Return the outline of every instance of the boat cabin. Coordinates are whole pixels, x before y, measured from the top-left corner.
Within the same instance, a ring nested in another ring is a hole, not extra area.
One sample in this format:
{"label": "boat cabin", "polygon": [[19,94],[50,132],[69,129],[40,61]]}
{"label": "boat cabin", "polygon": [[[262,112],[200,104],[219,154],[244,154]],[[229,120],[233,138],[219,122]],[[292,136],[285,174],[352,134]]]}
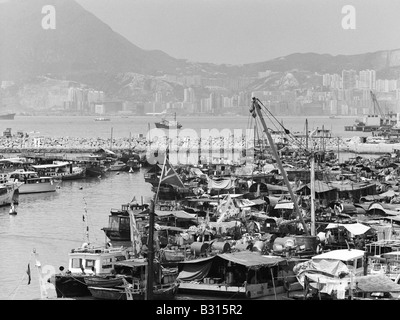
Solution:
{"label": "boat cabin", "polygon": [[366,270],[366,260],[365,258],[366,252],[362,250],[352,249],[351,250],[345,249],[341,249],[339,250],[334,250],[326,252],[316,256],[312,257],[312,261],[319,262],[323,260],[334,261],[341,261],[347,266],[349,270],[352,270],[355,275],[364,275]]}
{"label": "boat cabin", "polygon": [[98,248],[89,248],[84,244],[81,248],[77,249],[72,249],[69,255],[69,261],[68,270],[72,273],[82,274],[83,271],[86,274],[94,274],[98,275],[105,274],[109,274],[114,267],[114,264],[119,261],[126,260],[127,256],[125,251],[122,247],[118,248],[112,248],[106,249]]}
{"label": "boat cabin", "polygon": [[109,216],[109,220],[108,227],[102,228],[106,235],[112,242],[119,241],[126,242],[124,241],[131,242],[130,227],[130,223],[129,208],[133,209],[133,213],[135,216],[136,224],[139,231],[143,229],[145,225],[148,221],[148,204],[141,205],[137,204],[123,204],[120,209],[112,209]]}

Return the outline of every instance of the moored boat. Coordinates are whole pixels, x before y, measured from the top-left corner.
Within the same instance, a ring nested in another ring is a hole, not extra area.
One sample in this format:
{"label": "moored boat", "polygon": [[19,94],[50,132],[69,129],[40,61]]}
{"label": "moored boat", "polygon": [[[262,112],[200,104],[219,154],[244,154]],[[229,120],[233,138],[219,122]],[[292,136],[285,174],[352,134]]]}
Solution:
{"label": "moored boat", "polygon": [[273,256],[265,256],[256,252],[244,251],[239,252],[218,254],[213,256],[191,260],[183,261],[178,264],[179,274],[177,278],[179,282],[179,293],[197,294],[214,296],[221,295],[228,297],[234,296],[238,298],[251,299],[264,297],[285,292],[283,277],[278,277],[280,267],[287,265],[287,260],[281,257]]}
{"label": "moored boat", "polygon": [[0,114],[0,120],[14,120],[16,113],[2,113],[4,114]]}
{"label": "moored boat", "polygon": [[[94,298],[106,300],[144,300],[146,293],[146,275],[148,271],[148,264],[147,259],[141,258],[135,258],[115,263],[114,267],[116,279],[123,281],[123,285],[118,285],[114,287],[102,286],[99,282],[97,286],[88,286],[88,288]],[[179,285],[175,280],[177,272],[171,272],[170,270],[164,271],[160,264],[155,262],[154,265],[155,269],[155,273],[152,299],[157,300],[166,300],[173,299],[177,292]]]}
{"label": "moored boat", "polygon": [[176,114],[175,112],[174,120],[169,120],[165,118],[164,118],[160,121],[155,123],[156,128],[165,129],[181,129],[182,127],[182,126],[176,119]]}
{"label": "moored boat", "polygon": [[79,297],[90,296],[91,294],[85,281],[85,277],[91,277],[94,275],[109,275],[114,266],[117,261],[125,260],[127,257],[127,253],[126,249],[122,247],[118,248],[100,248],[90,247],[86,244],[83,244],[81,248],[71,250],[69,257],[68,270],[65,272],[60,269],[61,273],[56,274],[51,278],[55,286],[57,297]]}
{"label": "moored boat", "polygon": [[81,179],[86,177],[86,167],[77,166],[72,163],[68,161],[53,161],[53,164],[33,165],[31,166],[39,175],[43,176],[47,176],[55,178],[58,178],[62,180],[70,180]]}
{"label": "moored boat", "polygon": [[18,195],[19,195],[18,191],[20,187],[23,184],[20,182],[5,182],[7,183],[0,184],[0,206],[4,206],[13,204],[18,202]]}
{"label": "moored boat", "polygon": [[62,180],[57,180],[51,177],[45,177],[47,176],[40,177],[37,172],[31,171],[17,170],[9,174],[9,179],[13,181],[18,181],[22,183],[19,189],[19,194],[39,193],[50,192],[55,192],[57,188],[61,181]]}
{"label": "moored boat", "polygon": [[126,163],[122,161],[118,160],[111,164],[110,163],[109,170],[112,171],[125,171],[128,167]]}

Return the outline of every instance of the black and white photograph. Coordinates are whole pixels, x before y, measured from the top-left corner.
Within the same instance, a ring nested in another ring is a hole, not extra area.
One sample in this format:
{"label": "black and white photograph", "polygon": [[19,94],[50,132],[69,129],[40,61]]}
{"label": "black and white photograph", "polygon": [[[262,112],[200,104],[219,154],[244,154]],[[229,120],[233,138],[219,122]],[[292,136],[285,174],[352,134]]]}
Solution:
{"label": "black and white photograph", "polygon": [[252,301],[270,303],[312,300],[319,302],[340,300],[381,301],[400,300],[400,0],[0,0],[0,300],[90,300],[95,301],[138,300],[125,308],[140,308],[143,301],[152,301],[147,316],[173,316],[177,318],[196,316],[248,316]]}

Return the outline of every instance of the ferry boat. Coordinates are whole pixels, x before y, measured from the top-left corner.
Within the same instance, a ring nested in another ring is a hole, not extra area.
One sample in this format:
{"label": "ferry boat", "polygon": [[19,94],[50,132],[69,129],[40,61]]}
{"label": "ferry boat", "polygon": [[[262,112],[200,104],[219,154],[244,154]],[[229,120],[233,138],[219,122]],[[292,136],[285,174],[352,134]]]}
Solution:
{"label": "ferry boat", "polygon": [[102,117],[98,117],[93,120],[98,121],[111,121],[111,119],[109,118]]}
{"label": "ferry boat", "polygon": [[64,267],[60,267],[60,273],[53,275],[50,281],[54,284],[58,298],[73,297],[82,297],[91,295],[84,278],[96,275],[106,275],[110,274],[116,262],[128,259],[128,254],[125,247],[114,248],[102,248],[90,247],[86,242],[79,249],[72,249],[69,255],[68,269],[65,273]]}
{"label": "ferry boat", "polygon": [[86,176],[86,167],[82,167],[74,165],[70,162],[66,161],[53,161],[53,164],[35,165],[30,166],[41,176],[46,176],[56,178],[63,180],[71,180],[85,178]]}
{"label": "ferry boat", "polygon": [[10,173],[8,179],[12,181],[18,181],[22,183],[19,189],[19,194],[41,193],[48,192],[55,192],[57,188],[61,182],[61,180],[57,180],[51,177],[45,177],[47,176],[40,177],[37,172],[33,171],[16,170],[16,171]]}
{"label": "ferry boat", "polygon": [[176,119],[176,112],[174,120],[169,120],[165,118],[163,118],[160,122],[156,122],[155,124],[156,128],[167,129],[181,129],[182,127],[182,126]]}
{"label": "ferry boat", "polygon": [[0,114],[0,120],[14,120],[16,113],[7,113],[5,114]]}

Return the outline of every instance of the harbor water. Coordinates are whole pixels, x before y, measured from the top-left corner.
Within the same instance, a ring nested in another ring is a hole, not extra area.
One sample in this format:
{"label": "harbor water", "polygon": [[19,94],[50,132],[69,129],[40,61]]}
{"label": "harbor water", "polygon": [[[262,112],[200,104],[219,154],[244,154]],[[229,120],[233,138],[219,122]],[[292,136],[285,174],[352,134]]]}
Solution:
{"label": "harbor water", "polygon": [[[49,193],[20,195],[15,215],[9,215],[9,207],[0,208],[0,282],[1,286],[0,299],[40,299],[40,291],[37,271],[31,253],[35,249],[39,255],[39,259],[45,278],[49,278],[52,272],[57,272],[60,265],[67,267],[69,251],[86,243],[85,226],[89,225],[89,239],[92,244],[104,245],[107,240],[101,228],[106,227],[108,223],[108,216],[112,208],[117,209],[123,204],[131,201],[135,196],[137,200],[152,196],[151,185],[145,182],[143,175],[146,169],[142,169],[134,173],[123,172],[119,173],[112,172],[103,178],[89,178],[72,181],[64,181],[56,192]],[[160,120],[156,117],[113,117],[110,122],[95,122],[93,117],[17,117],[12,121],[0,121],[0,131],[10,127],[15,132],[38,132],[42,135],[67,137],[108,138],[113,130],[113,138],[122,138],[146,133],[150,125],[154,129],[154,122]],[[185,128],[191,128],[197,131],[203,129],[247,129],[248,117],[206,117],[193,118],[185,117],[179,120]],[[344,132],[344,126],[353,124],[355,118],[331,119],[324,117],[315,117],[308,120],[310,130],[316,127],[328,129],[336,136],[354,136],[355,132]],[[305,118],[294,118],[283,118],[284,126],[292,131],[304,131]],[[32,280],[28,286],[27,266],[29,262]],[[55,296],[55,292],[49,288],[49,296]],[[87,217],[84,222],[83,215]]]}

